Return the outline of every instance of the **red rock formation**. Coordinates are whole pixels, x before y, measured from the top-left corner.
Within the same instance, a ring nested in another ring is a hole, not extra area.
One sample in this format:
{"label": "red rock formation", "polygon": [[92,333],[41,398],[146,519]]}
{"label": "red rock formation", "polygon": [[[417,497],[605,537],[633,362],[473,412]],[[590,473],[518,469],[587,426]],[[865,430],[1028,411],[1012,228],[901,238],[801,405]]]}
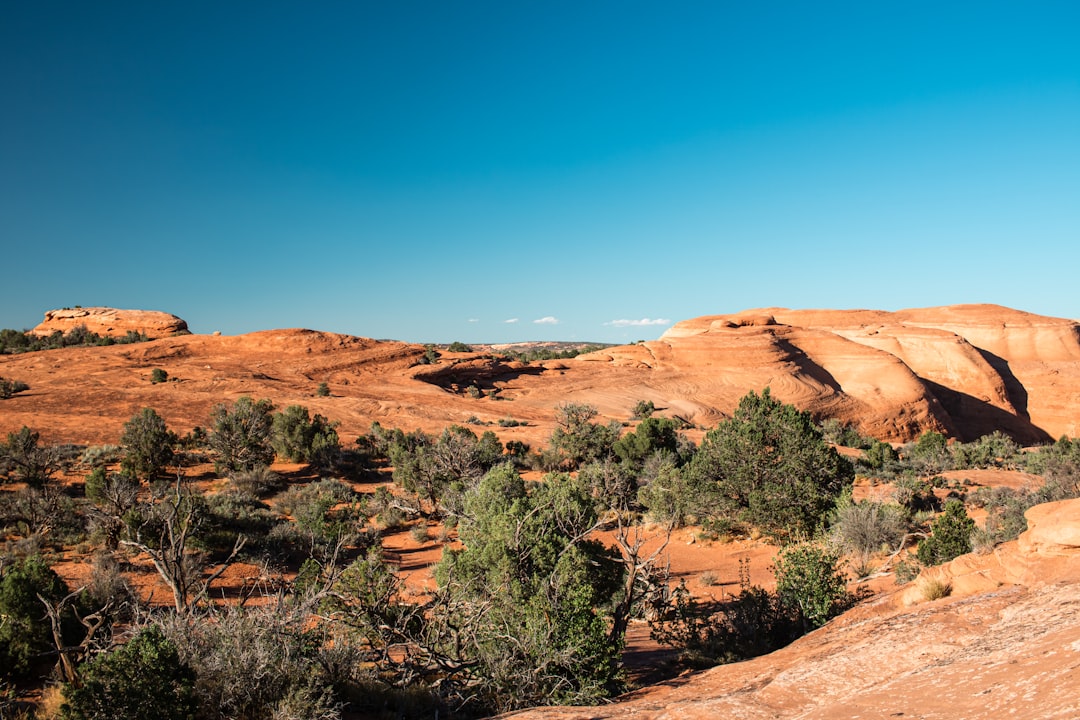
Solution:
{"label": "red rock formation", "polygon": [[158,311],[124,310],[102,307],[88,307],[86,308],[67,308],[45,312],[44,321],[32,330],[32,334],[46,336],[58,331],[66,333],[79,326],[84,326],[88,330],[102,336],[123,337],[129,332],[135,332],[143,334],[152,339],[189,331],[186,322],[177,316]]}
{"label": "red rock formation", "polygon": [[817,415],[857,424],[865,434],[896,440],[910,440],[929,428],[968,440],[1000,429],[1029,444],[1080,432],[1080,326],[1075,321],[1043,317],[991,305],[971,305],[896,312],[762,309],[731,315],[708,316],[677,323],[655,342],[609,349],[581,357],[584,361],[652,370],[651,382],[671,404],[689,405],[693,414],[708,421],[717,413],[730,413],[744,393],[769,386],[776,397]]}

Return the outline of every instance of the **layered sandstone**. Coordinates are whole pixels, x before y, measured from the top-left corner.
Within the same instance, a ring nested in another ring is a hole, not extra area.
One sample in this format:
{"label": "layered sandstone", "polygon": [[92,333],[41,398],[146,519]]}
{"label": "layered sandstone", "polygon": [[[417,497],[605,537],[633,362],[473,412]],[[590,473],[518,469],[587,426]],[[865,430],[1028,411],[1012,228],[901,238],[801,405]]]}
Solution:
{"label": "layered sandstone", "polygon": [[968,441],[998,429],[1030,444],[1080,432],[1080,326],[1075,321],[1044,317],[992,305],[969,305],[894,312],[863,310],[836,311],[772,308],[697,318],[677,323],[656,341],[610,349],[582,357],[584,361],[625,368],[648,368],[654,386],[663,384],[664,400],[680,405],[707,422],[718,414],[730,414],[745,391],[770,387],[774,396],[815,414],[858,425],[863,433],[893,440],[909,440],[931,428]]}
{"label": "layered sandstone", "polygon": [[140,310],[126,310],[104,307],[86,307],[84,308],[65,308],[46,312],[43,321],[30,332],[36,335],[46,336],[58,331],[66,333],[81,326],[98,335],[112,337],[125,337],[130,331],[152,338],[159,338],[189,331],[187,324],[183,319],[165,312]]}

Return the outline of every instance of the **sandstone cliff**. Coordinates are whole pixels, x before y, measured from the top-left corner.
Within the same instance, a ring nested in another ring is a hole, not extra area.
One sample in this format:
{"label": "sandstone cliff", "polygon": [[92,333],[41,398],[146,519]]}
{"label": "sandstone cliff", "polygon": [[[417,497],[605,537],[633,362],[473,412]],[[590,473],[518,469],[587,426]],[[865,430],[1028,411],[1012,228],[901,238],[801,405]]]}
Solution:
{"label": "sandstone cliff", "polygon": [[906,441],[931,428],[967,440],[1001,429],[1023,442],[1034,443],[1080,433],[1080,325],[1076,321],[1044,317],[992,305],[966,305],[893,312],[766,309],[692,319],[678,323],[656,341],[604,350],[581,358],[587,362],[648,369],[667,394],[666,401],[690,404],[693,415],[711,420],[714,412],[730,413],[746,390],[770,387],[776,397],[822,417],[833,417],[858,425],[865,434]]}

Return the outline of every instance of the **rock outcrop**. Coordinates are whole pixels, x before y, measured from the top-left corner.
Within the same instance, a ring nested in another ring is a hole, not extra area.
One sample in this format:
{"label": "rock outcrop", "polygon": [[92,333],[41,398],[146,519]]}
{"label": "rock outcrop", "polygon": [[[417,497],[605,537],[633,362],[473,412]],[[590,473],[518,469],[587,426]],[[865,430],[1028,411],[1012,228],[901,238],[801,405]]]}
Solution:
{"label": "rock outcrop", "polygon": [[[753,660],[720,667],[640,691],[609,705],[593,708],[543,708],[512,714],[516,718],[554,720],[618,718],[625,720],[732,717],[777,720],[832,720],[885,717],[990,720],[1009,715],[1035,719],[1080,717],[1080,599],[1080,499],[1033,507],[1027,514],[1030,528],[1019,540],[1003,544],[993,554],[963,556],[939,571],[953,582],[953,595],[932,601],[920,596],[919,581],[849,612],[780,651]],[[916,603],[898,601],[916,595]],[[980,583],[959,580],[978,577]]]}
{"label": "rock outcrop", "polygon": [[931,428],[967,441],[999,429],[1028,444],[1080,433],[1080,324],[1071,320],[1044,317],[992,305],[968,305],[893,312],[862,310],[838,311],[771,308],[693,319],[677,323],[656,341],[608,349],[581,357],[587,362],[651,369],[650,384],[668,395],[667,401],[692,406],[692,413],[710,423],[716,413],[730,413],[745,392],[770,387],[775,397],[821,416],[856,424],[866,434],[899,441],[909,440]]}
{"label": "rock outcrop", "polygon": [[65,308],[46,312],[44,320],[30,332],[36,335],[46,336],[58,331],[66,333],[82,325],[88,330],[102,336],[117,337],[124,337],[130,332],[135,332],[145,335],[151,339],[161,338],[188,331],[187,323],[179,317],[161,311],[125,310],[103,307],[87,307],[83,308]]}

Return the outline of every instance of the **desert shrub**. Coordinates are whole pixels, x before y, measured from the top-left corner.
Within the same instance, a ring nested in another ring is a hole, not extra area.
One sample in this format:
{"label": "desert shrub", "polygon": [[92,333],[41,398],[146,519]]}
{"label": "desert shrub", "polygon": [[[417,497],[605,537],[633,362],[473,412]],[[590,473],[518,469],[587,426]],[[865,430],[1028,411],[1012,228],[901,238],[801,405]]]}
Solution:
{"label": "desert shrub", "polygon": [[268,400],[255,401],[246,396],[238,399],[231,408],[223,404],[216,405],[211,414],[211,431],[208,438],[208,443],[218,456],[215,464],[220,472],[235,472],[270,465],[274,458],[274,450],[271,441],[273,421],[271,415],[274,405]]}
{"label": "desert shrub", "polygon": [[482,389],[476,385],[472,384],[467,387],[466,391],[470,398],[475,399],[482,399],[485,395]]}
{"label": "desert shrub", "polygon": [[854,425],[846,424],[835,418],[826,418],[820,425],[822,435],[826,442],[850,448],[865,448],[873,441],[862,436]]}
{"label": "desert shrub", "polygon": [[116,473],[107,471],[104,467],[99,466],[86,476],[84,486],[85,495],[95,506],[93,521],[104,540],[105,547],[111,550],[117,548],[125,527],[125,516],[137,505],[140,488],[139,480],[126,472]]}
{"label": "desert shrub", "polygon": [[351,544],[359,542],[366,538],[365,519],[371,509],[358,494],[339,479],[323,479],[318,482],[300,486],[293,486],[276,498],[279,510],[293,517],[294,522],[288,529],[305,544],[305,552],[320,559],[330,556],[339,544]]}
{"label": "desert shrub", "polygon": [[840,558],[836,552],[816,544],[805,543],[784,548],[776,557],[774,571],[777,585],[776,592],[782,603],[796,611],[807,630],[819,627],[836,615],[850,607],[854,600],[847,590],[845,576],[840,569]]}
{"label": "desert shrub", "polygon": [[513,427],[524,426],[528,425],[527,421],[523,421],[517,420],[511,417],[504,417],[497,422],[500,427]]}
{"label": "desert shrub", "polygon": [[261,498],[282,488],[285,481],[279,474],[264,465],[250,469],[234,472],[229,475],[229,486],[236,493],[256,498]]}
{"label": "desert shrub", "polygon": [[598,411],[592,406],[567,402],[556,407],[556,418],[557,426],[551,435],[551,449],[559,453],[573,469],[585,463],[603,459],[611,455],[613,446],[621,433],[621,425],[615,420],[604,426],[590,421],[598,415]]}
{"label": "desert shrub", "polygon": [[61,467],[61,459],[55,447],[40,445],[40,434],[23,425],[19,431],[8,433],[6,442],[0,444],[0,468],[7,477],[17,482],[23,482],[32,487],[41,488]]}
{"label": "desert shrub", "polygon": [[609,458],[602,461],[592,462],[581,467],[577,475],[585,485],[601,510],[614,509],[625,511],[637,506],[637,486],[635,475],[629,467],[624,464],[618,463]]}
{"label": "desert shrub", "polygon": [[924,566],[938,565],[949,561],[972,550],[971,537],[975,529],[975,523],[968,515],[962,503],[954,499],[946,502],[943,514],[933,521],[931,528],[931,536],[921,541],[918,546],[917,557]]}
{"label": "desert shrub", "polygon": [[908,472],[897,477],[894,482],[894,500],[911,515],[922,512],[936,511],[940,509],[940,503],[933,491],[933,485],[931,481],[918,477]]}
{"label": "desert shrub", "polygon": [[129,718],[133,720],[191,720],[196,717],[195,674],[189,666],[180,659],[176,648],[157,627],[152,625],[145,628],[127,643],[110,652],[96,657],[81,667],[81,683],[65,687],[67,702],[62,709],[63,720],[110,720],[114,718]]}
{"label": "desert shrub", "polygon": [[30,389],[26,383],[21,381],[0,377],[0,399],[8,399],[12,397],[16,394]]}
{"label": "desert shrub", "polygon": [[232,492],[221,492],[205,497],[206,512],[199,525],[198,532],[193,538],[193,546],[220,556],[227,555],[242,534],[245,539],[244,553],[248,556],[256,556],[271,549],[273,543],[267,543],[266,538],[270,537],[275,527],[285,521],[264,503],[253,497]]}
{"label": "desert shrub", "polygon": [[909,557],[899,562],[894,568],[894,574],[897,583],[904,584],[912,581],[918,576],[921,569],[921,566],[916,558]]}
{"label": "desert shrub", "polygon": [[864,448],[863,455],[860,459],[860,463],[870,470],[884,474],[889,474],[895,471],[899,462],[899,455],[890,443],[874,439]]}
{"label": "desert shrub", "polygon": [[932,430],[927,430],[912,444],[905,446],[902,456],[903,461],[919,472],[926,474],[934,474],[950,469],[952,465],[952,458],[946,438],[943,434]]}
{"label": "desert shrub", "polygon": [[291,405],[282,412],[273,414],[272,425],[272,445],[276,453],[295,462],[307,462],[322,467],[331,467],[337,454],[340,450],[340,442],[336,431],[337,423],[330,422],[319,413],[311,417],[307,408],[299,405]]}
{"label": "desert shrub", "polygon": [[464,343],[457,341],[453,341],[447,348],[449,352],[471,352],[474,350],[470,346]]}
{"label": "desert shrub", "polygon": [[330,397],[330,390],[327,382],[320,382],[317,387],[316,392],[316,396],[321,397]]}
{"label": "desert shrub", "polygon": [[163,369],[159,368],[155,368],[151,371],[150,380],[152,384],[158,384],[166,382],[168,379],[168,373]]}
{"label": "desert shrub", "polygon": [[752,392],[742,398],[733,416],[708,432],[690,464],[695,489],[699,490],[695,512],[704,518],[728,516],[753,525],[780,539],[810,535],[821,524],[843,490],[852,484],[855,470],[823,438],[809,414],[773,399],[767,387],[760,396]]}
{"label": "desert shrub", "polygon": [[684,468],[679,468],[672,455],[660,453],[646,462],[639,479],[638,502],[646,508],[650,517],[657,522],[668,523],[676,527],[684,525],[692,508],[694,493],[690,486],[690,479]]}
{"label": "desert shrub", "polygon": [[40,541],[55,547],[74,544],[85,540],[85,517],[64,485],[52,479],[38,485],[28,485],[13,492],[0,494],[0,524],[7,525],[26,538],[35,537]]}
{"label": "desert shrub", "polygon": [[846,550],[857,555],[868,556],[886,549],[891,550],[897,548],[904,538],[907,530],[907,521],[904,510],[899,506],[870,501],[854,502],[849,495],[845,495],[830,516],[830,533],[839,545]]}
{"label": "desert shrub", "polygon": [[419,543],[426,543],[430,538],[428,529],[426,523],[422,522],[420,524],[414,525],[410,531],[411,538]]}
{"label": "desert shrub", "polygon": [[195,672],[194,693],[198,703],[197,717],[210,720],[223,719],[254,720],[264,718],[291,717],[320,720],[340,717],[323,657],[324,637],[321,631],[299,617],[270,606],[265,608],[226,608],[211,610],[204,616],[185,617],[173,615],[161,616],[158,622],[162,633],[176,649],[180,661]]}
{"label": "desert shrub", "polygon": [[1018,457],[1021,451],[1020,446],[1011,438],[999,431],[984,436],[973,442],[956,444],[951,448],[952,464],[957,469],[985,468],[994,467],[1012,468],[1016,466]]}
{"label": "desert shrub", "polygon": [[666,611],[662,616],[650,622],[651,637],[658,642],[679,649],[682,662],[694,667],[701,668],[743,660],[769,653],[788,644],[803,634],[802,625],[796,613],[775,594],[750,584],[748,563],[744,559],[740,563],[740,594],[718,603],[702,603],[694,599],[683,582],[674,589]]}
{"label": "desert shrub", "polygon": [[419,431],[407,434],[395,430],[388,444],[388,455],[393,468],[394,482],[407,492],[415,494],[419,511],[425,502],[433,515],[441,512],[445,494],[456,486],[464,487],[474,484],[483,474],[502,461],[504,447],[492,431],[486,431],[479,438],[468,428],[461,426],[449,426],[436,438]]}
{"label": "desert shrub", "polygon": [[613,443],[612,450],[617,457],[634,468],[639,469],[643,466],[645,460],[658,452],[668,452],[672,458],[679,459],[680,445],[676,422],[670,419],[648,417],[640,422],[635,431],[626,434]]}
{"label": "desert shrub", "polygon": [[79,458],[79,464],[86,467],[95,468],[121,462],[123,457],[123,451],[119,446],[113,445],[98,445],[86,447]]}
{"label": "desert shrub", "polygon": [[177,438],[175,434],[168,430],[163,419],[152,408],[144,408],[125,423],[121,440],[121,445],[124,451],[122,466],[128,472],[143,479],[150,480],[159,475],[165,467],[172,461]]}
{"label": "desert shrub", "polygon": [[650,400],[640,400],[635,405],[632,411],[632,419],[644,419],[650,417],[655,411],[655,404]]}
{"label": "desert shrub", "polygon": [[605,698],[620,689],[619,658],[623,637],[609,637],[610,620],[606,612],[620,584],[620,563],[597,541],[586,539],[597,520],[595,506],[583,483],[568,475],[553,475],[529,488],[508,465],[490,471],[464,498],[465,511],[458,529],[464,548],[446,551],[435,573],[440,588],[465,617],[453,617],[454,624],[472,629],[461,641],[462,664],[469,665],[469,682],[485,710],[504,711],[540,703],[579,704]]}
{"label": "desert shrub", "polygon": [[[16,561],[6,566],[0,565],[0,620],[0,677],[14,678],[26,675],[39,664],[47,652],[54,649],[52,631],[39,596],[56,603],[68,594],[68,589],[60,577],[38,556],[31,556]],[[73,620],[69,609],[65,619]]]}

